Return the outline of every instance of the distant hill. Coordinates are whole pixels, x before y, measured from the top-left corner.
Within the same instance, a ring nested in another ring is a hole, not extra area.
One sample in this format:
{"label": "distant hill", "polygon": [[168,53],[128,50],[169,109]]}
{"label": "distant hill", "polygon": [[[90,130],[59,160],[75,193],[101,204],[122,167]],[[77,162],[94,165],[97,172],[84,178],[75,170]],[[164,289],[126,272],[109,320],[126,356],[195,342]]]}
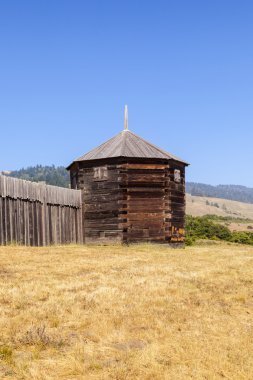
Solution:
{"label": "distant hill", "polygon": [[240,202],[226,199],[206,197],[194,196],[186,193],[186,214],[194,216],[213,215],[225,217],[235,218],[248,219],[253,220],[253,204],[249,204],[244,202]]}
{"label": "distant hill", "polygon": [[186,182],[186,192],[194,196],[207,197],[227,199],[247,203],[253,203],[253,188],[249,188],[244,186],[236,185],[222,185],[214,186],[200,183],[190,182]]}
{"label": "distant hill", "polygon": [[36,165],[38,166],[25,168],[19,170],[13,171],[7,171],[1,173],[13,177],[36,182],[44,181],[48,184],[63,187],[69,187],[69,174],[67,170],[62,166],[58,167],[53,166],[48,166]]}

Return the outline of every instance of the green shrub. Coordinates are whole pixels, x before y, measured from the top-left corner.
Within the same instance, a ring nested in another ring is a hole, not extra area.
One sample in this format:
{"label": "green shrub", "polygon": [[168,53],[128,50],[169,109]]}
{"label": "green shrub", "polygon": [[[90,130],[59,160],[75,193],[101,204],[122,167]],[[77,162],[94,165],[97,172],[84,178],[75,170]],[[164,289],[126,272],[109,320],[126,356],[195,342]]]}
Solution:
{"label": "green shrub", "polygon": [[229,229],[225,226],[215,223],[207,218],[205,217],[197,217],[187,216],[186,225],[186,233],[188,237],[192,237],[200,239],[215,239],[213,238],[220,240],[230,240],[231,236],[231,233]]}
{"label": "green shrub", "polygon": [[197,217],[187,216],[186,221],[186,245],[193,245],[196,240],[199,239],[220,240],[225,241],[244,244],[248,244],[253,245],[253,232],[246,231],[240,232],[231,232],[228,227],[219,223],[219,217],[206,215],[207,216]]}
{"label": "green shrub", "polygon": [[185,240],[185,242],[186,246],[190,246],[194,245],[194,244],[196,240],[193,236],[190,236],[186,235]]}
{"label": "green shrub", "polygon": [[252,232],[248,232],[242,231],[244,232],[233,232],[232,236],[230,241],[233,242],[244,244],[246,244],[253,245],[253,234]]}

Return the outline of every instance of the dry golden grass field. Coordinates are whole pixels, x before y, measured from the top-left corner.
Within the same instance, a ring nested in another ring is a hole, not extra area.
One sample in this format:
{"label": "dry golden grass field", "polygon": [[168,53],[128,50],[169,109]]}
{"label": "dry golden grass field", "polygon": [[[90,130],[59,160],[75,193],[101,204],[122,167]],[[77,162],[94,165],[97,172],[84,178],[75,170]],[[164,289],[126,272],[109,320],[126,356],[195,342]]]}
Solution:
{"label": "dry golden grass field", "polygon": [[171,379],[175,380],[182,379],[253,379],[253,247],[214,243],[176,250],[164,246],[144,245],[127,247],[117,246],[62,246],[44,248],[0,247],[0,379],[50,380],[61,379]]}

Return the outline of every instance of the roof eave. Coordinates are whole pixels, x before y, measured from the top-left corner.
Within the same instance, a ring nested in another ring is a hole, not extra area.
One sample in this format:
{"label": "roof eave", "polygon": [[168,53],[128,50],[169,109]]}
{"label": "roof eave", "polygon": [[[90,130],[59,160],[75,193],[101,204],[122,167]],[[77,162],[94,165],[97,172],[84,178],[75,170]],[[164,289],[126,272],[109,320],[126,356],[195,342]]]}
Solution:
{"label": "roof eave", "polygon": [[121,159],[119,158],[128,159],[132,159],[155,160],[160,160],[175,161],[185,165],[185,166],[189,166],[190,164],[187,162],[178,158],[174,157],[138,157],[120,156],[116,156],[114,157],[105,157],[90,159],[74,160],[71,164],[66,167],[66,170],[70,170],[73,164],[77,163],[95,161],[109,160],[116,159]]}

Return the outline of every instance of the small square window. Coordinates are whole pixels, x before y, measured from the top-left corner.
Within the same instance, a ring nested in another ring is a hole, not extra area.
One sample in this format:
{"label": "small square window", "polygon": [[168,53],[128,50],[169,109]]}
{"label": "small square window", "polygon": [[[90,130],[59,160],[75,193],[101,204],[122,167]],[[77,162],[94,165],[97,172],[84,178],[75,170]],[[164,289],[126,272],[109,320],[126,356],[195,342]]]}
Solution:
{"label": "small square window", "polygon": [[94,178],[96,181],[100,181],[107,180],[108,178],[108,174],[107,167],[96,167],[98,168],[94,168]]}
{"label": "small square window", "polygon": [[181,174],[180,170],[176,169],[174,171],[174,181],[178,183],[182,182],[181,181]]}

